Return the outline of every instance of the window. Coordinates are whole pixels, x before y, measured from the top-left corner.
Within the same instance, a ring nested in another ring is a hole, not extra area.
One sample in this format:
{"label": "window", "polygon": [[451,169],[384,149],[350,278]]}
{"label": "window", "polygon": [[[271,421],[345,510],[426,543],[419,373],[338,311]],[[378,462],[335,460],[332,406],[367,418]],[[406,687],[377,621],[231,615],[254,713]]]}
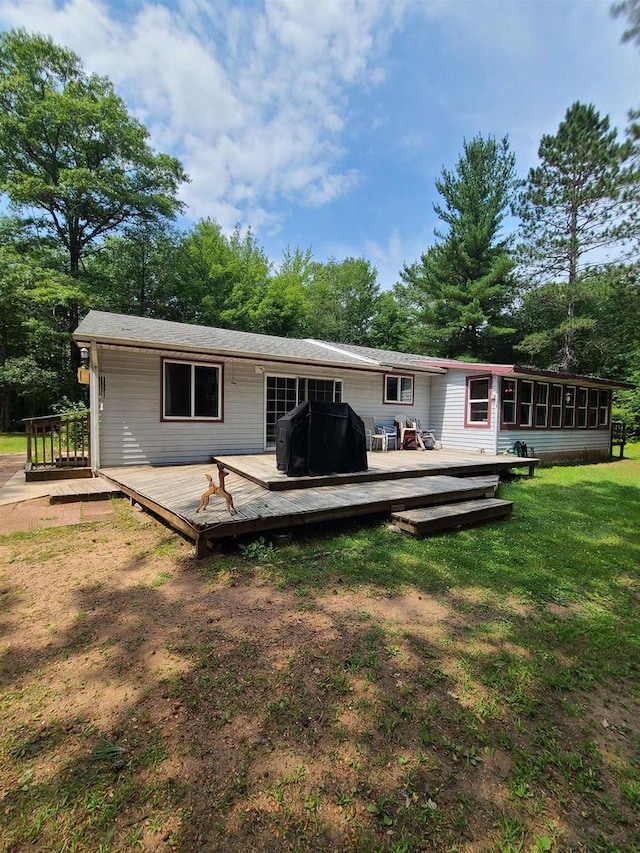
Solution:
{"label": "window", "polygon": [[608,426],[609,404],[610,399],[608,390],[599,390],[599,415],[598,426]]}
{"label": "window", "polygon": [[502,384],[501,405],[502,425],[515,425],[517,421],[517,380],[503,379]]}
{"label": "window", "polygon": [[588,425],[590,428],[594,428],[598,426],[598,390],[593,388],[588,390]]}
{"label": "window", "polygon": [[558,428],[562,426],[562,414],[563,392],[563,386],[554,384],[551,387],[551,411],[550,426],[553,428]]}
{"label": "window", "polygon": [[524,380],[520,382],[519,424],[522,427],[528,427],[532,426],[533,392],[533,382],[528,380]]}
{"label": "window", "polygon": [[536,387],[535,420],[535,427],[547,427],[548,404],[549,388],[548,383],[538,383]]}
{"label": "window", "polygon": [[197,419],[222,420],[222,367],[217,365],[164,360],[163,365],[163,419]]}
{"label": "window", "polygon": [[611,391],[607,389],[600,389],[529,380],[503,378],[501,386],[501,429],[522,429],[530,427],[560,429],[586,428],[590,429],[608,427],[610,419]]}
{"label": "window", "polygon": [[275,427],[277,420],[293,409],[301,402],[305,401],[342,402],[342,380],[330,380],[307,377],[267,376],[265,400],[266,407],[265,418],[266,442],[268,446],[275,444]]}
{"label": "window", "polygon": [[342,402],[342,381],[310,378],[300,378],[298,381],[298,401],[301,402],[306,400],[310,401],[331,402]]}
{"label": "window", "polygon": [[490,420],[489,414],[490,410],[489,406],[490,396],[491,376],[479,378],[467,378],[467,402],[466,421],[465,425],[470,426],[489,426]]}
{"label": "window", "polygon": [[568,428],[574,428],[575,422],[576,390],[574,386],[567,386],[565,391],[564,400],[565,404],[564,411],[564,426]]}
{"label": "window", "polygon": [[578,388],[577,395],[577,427],[584,428],[587,426],[587,388]]}
{"label": "window", "polygon": [[414,377],[409,375],[395,375],[385,375],[384,380],[384,403],[393,403],[409,405],[413,405],[414,389]]}

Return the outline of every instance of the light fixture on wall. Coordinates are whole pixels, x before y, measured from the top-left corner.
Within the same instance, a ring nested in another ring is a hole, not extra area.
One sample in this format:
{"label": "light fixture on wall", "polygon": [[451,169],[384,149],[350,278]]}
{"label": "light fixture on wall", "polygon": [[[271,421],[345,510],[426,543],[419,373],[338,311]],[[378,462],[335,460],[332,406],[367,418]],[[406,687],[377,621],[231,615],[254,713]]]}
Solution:
{"label": "light fixture on wall", "polygon": [[256,365],[255,368],[255,373],[260,375],[264,374],[264,367],[260,365]]}
{"label": "light fixture on wall", "polygon": [[90,385],[89,355],[89,351],[85,346],[80,349],[80,365],[77,370],[77,380],[79,384],[86,385]]}

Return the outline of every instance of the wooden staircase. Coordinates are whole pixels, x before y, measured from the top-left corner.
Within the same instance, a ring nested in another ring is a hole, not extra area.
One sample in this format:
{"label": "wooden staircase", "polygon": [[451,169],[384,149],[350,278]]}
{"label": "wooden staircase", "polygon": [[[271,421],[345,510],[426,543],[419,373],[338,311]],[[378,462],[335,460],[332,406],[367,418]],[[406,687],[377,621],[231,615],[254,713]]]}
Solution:
{"label": "wooden staircase", "polygon": [[483,496],[468,500],[459,500],[452,494],[450,502],[447,495],[441,495],[441,503],[434,506],[427,506],[411,509],[394,511],[391,515],[393,523],[400,529],[416,536],[425,536],[444,531],[506,518],[512,514],[513,502],[494,498],[499,480],[498,476],[490,475],[466,478],[486,487]]}

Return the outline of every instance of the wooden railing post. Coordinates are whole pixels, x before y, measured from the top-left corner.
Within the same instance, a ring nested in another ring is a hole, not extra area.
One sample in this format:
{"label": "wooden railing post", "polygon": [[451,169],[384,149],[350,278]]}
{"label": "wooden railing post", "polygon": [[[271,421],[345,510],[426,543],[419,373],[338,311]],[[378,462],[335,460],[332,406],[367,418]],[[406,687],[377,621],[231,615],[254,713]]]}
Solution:
{"label": "wooden railing post", "polygon": [[29,468],[51,466],[55,468],[66,467],[85,467],[89,465],[88,441],[90,427],[89,412],[81,411],[63,415],[52,415],[36,418],[25,419],[27,438],[27,463]]}

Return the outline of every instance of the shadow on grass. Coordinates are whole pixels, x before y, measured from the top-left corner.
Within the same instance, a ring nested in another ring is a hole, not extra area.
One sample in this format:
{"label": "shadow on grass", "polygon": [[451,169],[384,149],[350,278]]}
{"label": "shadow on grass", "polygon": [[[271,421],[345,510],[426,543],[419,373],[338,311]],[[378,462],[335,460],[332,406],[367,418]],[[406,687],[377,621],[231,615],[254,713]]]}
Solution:
{"label": "shadow on grass", "polygon": [[[408,851],[578,849],[624,853],[640,847],[636,794],[640,791],[638,570],[640,517],[636,489],[607,482],[578,482],[570,486],[541,480],[505,486],[504,496],[517,500],[512,521],[421,541],[391,533],[385,524],[344,524],[282,549],[254,548],[250,559],[236,553],[195,564],[178,553],[163,561],[159,556],[169,545],[164,531],[148,531],[146,545],[128,531],[127,552],[105,567],[100,579],[75,586],[63,560],[46,566],[54,586],[61,585],[68,619],[57,633],[25,635],[21,626],[40,590],[37,570],[29,574],[24,592],[5,584],[1,662],[0,849],[185,851],[308,850]],[[79,535],[77,548],[112,547]]]}
{"label": "shadow on grass", "polygon": [[318,531],[314,541],[319,556],[314,563],[307,543],[287,549],[271,571],[272,578],[282,584],[304,584],[322,589],[339,582],[355,587],[362,583],[388,593],[399,592],[409,584],[426,592],[440,593],[457,587],[483,590],[488,597],[510,595],[540,604],[551,602],[627,601],[634,590],[629,578],[637,578],[637,568],[640,563],[640,505],[638,489],[607,482],[585,483],[569,486],[524,483],[501,487],[501,496],[515,501],[514,517],[506,522],[449,533],[421,540],[390,533],[387,524],[351,524]]}
{"label": "shadow on grass", "polygon": [[[463,844],[520,844],[531,850],[537,839],[560,838],[565,848],[608,836],[611,850],[625,851],[639,841],[633,816],[582,718],[569,715],[562,703],[573,682],[558,680],[570,653],[586,655],[596,626],[585,616],[567,618],[577,635],[573,649],[542,642],[553,621],[549,617],[534,628],[530,613],[506,615],[498,604],[442,596],[448,615],[435,612],[435,602],[422,599],[396,607],[394,620],[377,619],[368,612],[379,599],[344,600],[331,594],[314,598],[260,583],[251,573],[235,572],[235,587],[210,582],[216,564],[184,563],[179,577],[160,586],[121,587],[118,577],[69,591],[69,607],[77,619],[50,644],[20,648],[25,667],[11,688],[24,702],[22,715],[13,715],[2,745],[4,828],[0,833],[6,849],[49,849],[223,851],[274,850],[446,851]],[[67,680],[38,692],[61,665]],[[622,640],[620,654],[631,653]]]}

